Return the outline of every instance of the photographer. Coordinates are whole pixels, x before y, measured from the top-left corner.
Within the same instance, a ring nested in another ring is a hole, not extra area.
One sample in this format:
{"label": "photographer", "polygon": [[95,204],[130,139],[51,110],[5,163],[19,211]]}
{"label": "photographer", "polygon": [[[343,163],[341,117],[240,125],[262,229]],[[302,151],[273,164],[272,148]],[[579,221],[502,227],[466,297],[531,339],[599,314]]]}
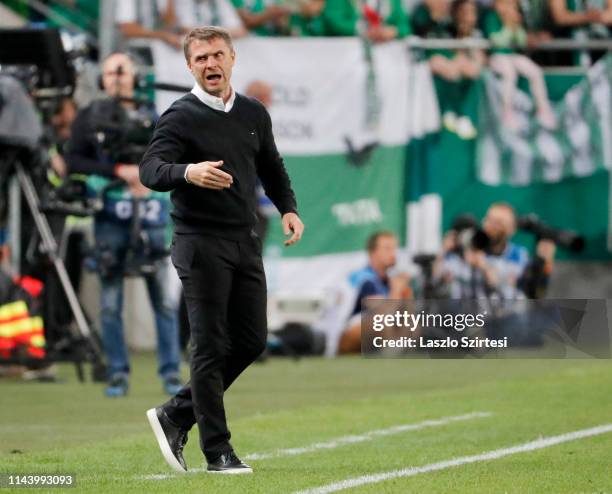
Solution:
{"label": "photographer", "polygon": [[[166,229],[169,219],[169,199],[166,194],[152,192],[140,183],[137,162],[152,134],[152,124],[156,119],[154,112],[134,99],[135,69],[132,60],[125,54],[113,53],[103,61],[101,83],[107,98],[97,100],[79,112],[74,123],[67,151],[67,160],[70,172],[86,174],[91,185],[102,189],[104,203],[103,210],[97,213],[95,219],[96,266],[100,274],[101,290],[101,319],[104,346],[109,368],[109,381],[106,396],[124,396],[128,391],[129,364],[122,323],[123,280],[133,261],[142,262],[154,261],[155,268],[148,271],[133,269],[136,273],[144,276],[155,315],[158,343],[158,370],[167,394],[174,394],[180,389],[179,368],[180,361],[177,325],[177,302],[171,292],[170,265],[166,249]],[[125,183],[120,190],[113,189],[104,193],[110,182],[121,178]],[[137,239],[146,247],[134,249],[134,225],[141,224]]]}
{"label": "photographer", "polygon": [[368,239],[366,246],[368,257],[368,266],[353,272],[349,274],[349,282],[356,292],[356,298],[346,328],[341,335],[338,347],[338,353],[342,354],[349,353],[359,353],[361,349],[361,316],[365,300],[370,298],[396,300],[408,298],[410,295],[408,274],[401,272],[391,272],[397,263],[397,237],[391,231],[379,231],[371,235]]}
{"label": "photographer", "polygon": [[453,229],[446,234],[443,246],[443,254],[436,264],[435,275],[445,290],[444,295],[454,299],[486,299],[509,300],[524,298],[543,298],[550,274],[553,270],[556,247],[554,241],[544,238],[538,241],[536,249],[536,257],[530,261],[527,249],[510,241],[517,230],[517,220],[514,209],[507,203],[493,203],[489,208],[482,224],[482,229],[476,229],[477,225],[462,224],[458,221]]}

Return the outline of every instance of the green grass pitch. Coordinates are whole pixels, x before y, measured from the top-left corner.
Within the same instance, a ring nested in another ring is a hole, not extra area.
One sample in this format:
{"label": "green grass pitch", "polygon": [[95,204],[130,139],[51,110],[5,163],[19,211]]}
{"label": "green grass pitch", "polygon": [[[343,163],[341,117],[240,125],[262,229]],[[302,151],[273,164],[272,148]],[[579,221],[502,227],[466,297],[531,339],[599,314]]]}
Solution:
{"label": "green grass pitch", "polygon": [[[395,426],[475,412],[487,412],[491,415],[415,430],[405,431],[304,453],[249,461],[256,471],[250,476],[215,476],[204,473],[173,474],[163,460],[145,417],[145,410],[164,401],[152,354],[134,355],[130,395],[123,399],[105,399],[101,385],[77,382],[73,368],[67,365],[60,366],[61,383],[45,384],[3,380],[0,384],[0,473],[76,473],[77,489],[50,489],[46,492],[127,493],[290,493],[368,474],[385,472],[483,453],[577,430],[612,423],[612,361],[580,360],[378,360],[357,358],[287,360],[282,358],[251,366],[225,397],[235,450],[242,456],[300,447]],[[612,432],[528,452],[356,487],[342,492],[371,493],[591,493],[612,492]],[[195,427],[191,433],[185,456],[190,469],[204,467]]]}

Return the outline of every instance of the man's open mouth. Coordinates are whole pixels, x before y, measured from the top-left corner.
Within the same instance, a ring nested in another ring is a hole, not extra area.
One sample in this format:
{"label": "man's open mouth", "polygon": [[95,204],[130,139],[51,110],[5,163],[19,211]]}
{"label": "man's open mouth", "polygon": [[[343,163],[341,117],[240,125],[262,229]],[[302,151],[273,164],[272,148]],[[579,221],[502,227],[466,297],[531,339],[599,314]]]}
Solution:
{"label": "man's open mouth", "polygon": [[217,81],[221,79],[221,74],[210,74],[206,76],[206,80],[209,81]]}

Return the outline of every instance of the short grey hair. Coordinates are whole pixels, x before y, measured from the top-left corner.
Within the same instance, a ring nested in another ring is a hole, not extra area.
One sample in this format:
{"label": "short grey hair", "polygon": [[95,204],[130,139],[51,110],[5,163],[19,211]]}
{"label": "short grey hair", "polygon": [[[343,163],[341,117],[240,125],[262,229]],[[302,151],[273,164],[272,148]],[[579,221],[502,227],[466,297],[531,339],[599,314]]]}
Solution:
{"label": "short grey hair", "polygon": [[185,37],[183,43],[183,48],[185,57],[188,63],[190,59],[190,48],[191,44],[194,40],[209,41],[215,39],[223,39],[233,53],[234,49],[232,39],[230,33],[224,28],[216,26],[206,26],[192,29]]}

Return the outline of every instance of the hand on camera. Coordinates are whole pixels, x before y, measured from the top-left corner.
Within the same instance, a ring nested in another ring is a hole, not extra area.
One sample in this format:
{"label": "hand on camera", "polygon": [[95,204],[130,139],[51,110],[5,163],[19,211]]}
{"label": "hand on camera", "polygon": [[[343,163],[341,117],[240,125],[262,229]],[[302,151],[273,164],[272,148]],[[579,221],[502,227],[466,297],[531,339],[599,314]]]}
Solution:
{"label": "hand on camera", "polygon": [[405,298],[408,296],[410,289],[409,284],[410,280],[410,276],[406,273],[399,273],[389,278],[389,299],[400,299]]}
{"label": "hand on camera", "polygon": [[137,164],[129,164],[117,163],[115,167],[115,175],[131,185],[136,183],[140,183],[139,174],[139,168]]}
{"label": "hand on camera", "polygon": [[458,247],[457,232],[454,230],[449,230],[445,235],[442,241],[442,249],[445,255],[446,254],[454,250]]}
{"label": "hand on camera", "polygon": [[135,183],[129,185],[129,190],[131,195],[136,198],[141,198],[146,196],[152,191],[146,187],[139,181]]}
{"label": "hand on camera", "polygon": [[545,239],[541,239],[537,244],[536,249],[537,255],[543,259],[547,265],[552,265],[556,251],[556,244],[551,240]]}
{"label": "hand on camera", "polygon": [[141,183],[139,176],[139,168],[137,164],[117,164],[115,168],[115,175],[123,180],[127,183],[130,194],[134,197],[143,197],[149,194],[150,190]]}
{"label": "hand on camera", "polygon": [[486,259],[486,255],[484,251],[480,250],[470,249],[465,250],[465,259],[468,264],[473,267],[480,270],[485,270],[487,266]]}

